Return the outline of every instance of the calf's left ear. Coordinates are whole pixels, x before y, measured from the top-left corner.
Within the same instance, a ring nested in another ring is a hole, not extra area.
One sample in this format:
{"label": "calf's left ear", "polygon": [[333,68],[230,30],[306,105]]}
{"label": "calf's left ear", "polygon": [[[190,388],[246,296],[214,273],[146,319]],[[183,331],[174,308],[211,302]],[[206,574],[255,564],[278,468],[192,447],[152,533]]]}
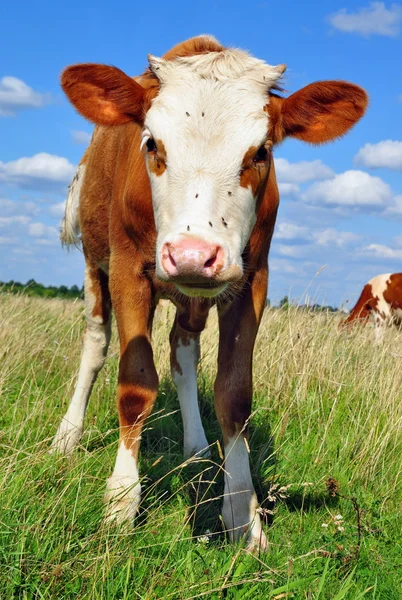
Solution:
{"label": "calf's left ear", "polygon": [[365,91],[360,87],[350,83],[341,81],[322,81],[310,84],[285,99],[271,94],[267,108],[270,118],[271,136],[274,142],[280,142],[286,137],[293,137],[314,144],[321,144],[335,139],[343,135],[364,115],[368,102],[368,97]]}

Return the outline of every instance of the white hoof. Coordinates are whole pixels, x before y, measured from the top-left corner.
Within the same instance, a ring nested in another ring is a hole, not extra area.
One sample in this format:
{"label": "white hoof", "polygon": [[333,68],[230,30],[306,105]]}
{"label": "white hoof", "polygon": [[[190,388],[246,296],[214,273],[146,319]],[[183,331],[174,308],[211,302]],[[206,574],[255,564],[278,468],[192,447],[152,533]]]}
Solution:
{"label": "white hoof", "polygon": [[247,552],[266,551],[268,547],[268,540],[263,530],[256,497],[255,492],[251,493],[249,491],[229,494],[225,496],[222,509],[222,516],[231,542],[238,542],[243,539],[247,542]]}
{"label": "white hoof", "polygon": [[76,426],[64,418],[63,419],[59,426],[48,453],[55,453],[68,454],[72,452],[79,443],[83,433],[82,428]]}
{"label": "white hoof", "polygon": [[184,442],[183,454],[186,459],[193,457],[202,458],[211,458],[211,451],[207,440],[204,436],[204,438],[195,442],[190,440],[189,442]]}
{"label": "white hoof", "polygon": [[139,482],[128,477],[124,478],[112,476],[107,480],[107,490],[105,496],[106,508],[105,521],[120,524],[127,522],[132,523],[137,513],[141,498],[141,486]]}
{"label": "white hoof", "polygon": [[248,537],[246,533],[247,544],[246,551],[249,553],[253,553],[266,552],[268,549],[268,540],[264,532],[261,527],[260,532],[254,532]]}

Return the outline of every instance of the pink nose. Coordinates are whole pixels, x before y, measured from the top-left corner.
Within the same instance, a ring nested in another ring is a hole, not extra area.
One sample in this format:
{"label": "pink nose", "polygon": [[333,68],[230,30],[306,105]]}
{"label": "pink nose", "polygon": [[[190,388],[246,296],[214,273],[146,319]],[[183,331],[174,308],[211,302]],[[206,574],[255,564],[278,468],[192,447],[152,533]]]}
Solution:
{"label": "pink nose", "polygon": [[208,243],[198,238],[191,238],[183,238],[173,243],[165,243],[162,248],[162,266],[166,273],[171,277],[181,277],[212,278],[220,272],[224,265],[224,251],[220,246]]}

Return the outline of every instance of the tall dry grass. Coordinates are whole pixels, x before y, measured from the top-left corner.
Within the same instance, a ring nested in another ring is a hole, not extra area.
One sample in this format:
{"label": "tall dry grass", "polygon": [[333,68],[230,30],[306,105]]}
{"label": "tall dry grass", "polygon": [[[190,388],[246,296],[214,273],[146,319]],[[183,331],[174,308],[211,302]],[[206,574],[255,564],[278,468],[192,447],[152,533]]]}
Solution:
{"label": "tall dry grass", "polygon": [[[275,514],[268,532],[271,545],[268,558],[246,558],[221,540],[219,547],[194,545],[188,518],[189,500],[185,491],[190,480],[181,464],[181,423],[174,389],[170,383],[168,333],[175,313],[172,306],[157,308],[153,335],[155,359],[162,384],[157,404],[143,436],[141,465],[146,499],[146,524],[138,524],[133,537],[104,530],[101,526],[104,482],[113,466],[118,433],[115,403],[118,345],[114,332],[108,361],[95,386],[88,413],[86,431],[80,448],[69,461],[46,455],[50,441],[71,397],[79,362],[84,321],[83,303],[0,294],[0,416],[1,426],[0,449],[0,557],[6,567],[1,598],[24,597],[126,597],[219,598],[216,585],[231,598],[256,597],[264,588],[266,596],[286,585],[300,585],[300,598],[314,598],[320,576],[331,599],[343,589],[347,598],[371,588],[374,597],[399,598],[395,591],[401,580],[396,564],[401,541],[402,369],[402,333],[395,328],[387,331],[382,344],[375,344],[373,329],[358,327],[348,332],[338,330],[339,316],[326,313],[314,313],[292,307],[287,310],[266,309],[256,344],[253,363],[255,395],[250,444],[256,487],[264,507]],[[217,353],[217,317],[213,310],[203,337],[199,376],[200,403],[209,441],[213,443],[221,436],[214,416],[212,392]],[[356,497],[361,511],[361,547],[356,559],[356,510],[346,498]],[[325,480],[335,478],[341,494],[335,501],[326,495]],[[336,528],[335,513],[341,511],[345,522],[344,531]],[[178,587],[191,576],[193,591]],[[126,552],[142,557],[128,566]],[[143,584],[149,579],[153,583],[142,596]],[[286,488],[281,498],[277,493],[278,486]],[[195,566],[196,552],[203,556]],[[20,548],[21,531],[26,536]]]}

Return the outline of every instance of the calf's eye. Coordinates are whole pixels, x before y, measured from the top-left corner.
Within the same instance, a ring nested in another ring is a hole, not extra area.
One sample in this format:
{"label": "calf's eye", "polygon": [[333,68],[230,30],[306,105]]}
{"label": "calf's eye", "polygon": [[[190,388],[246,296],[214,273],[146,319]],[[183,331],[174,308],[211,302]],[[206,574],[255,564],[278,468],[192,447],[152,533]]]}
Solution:
{"label": "calf's eye", "polygon": [[156,149],[156,144],[153,138],[148,138],[146,142],[146,146],[147,150],[149,153],[156,152],[157,148]]}
{"label": "calf's eye", "polygon": [[265,146],[261,146],[255,155],[253,159],[253,162],[256,163],[260,162],[264,162],[267,160],[268,156],[268,152]]}

